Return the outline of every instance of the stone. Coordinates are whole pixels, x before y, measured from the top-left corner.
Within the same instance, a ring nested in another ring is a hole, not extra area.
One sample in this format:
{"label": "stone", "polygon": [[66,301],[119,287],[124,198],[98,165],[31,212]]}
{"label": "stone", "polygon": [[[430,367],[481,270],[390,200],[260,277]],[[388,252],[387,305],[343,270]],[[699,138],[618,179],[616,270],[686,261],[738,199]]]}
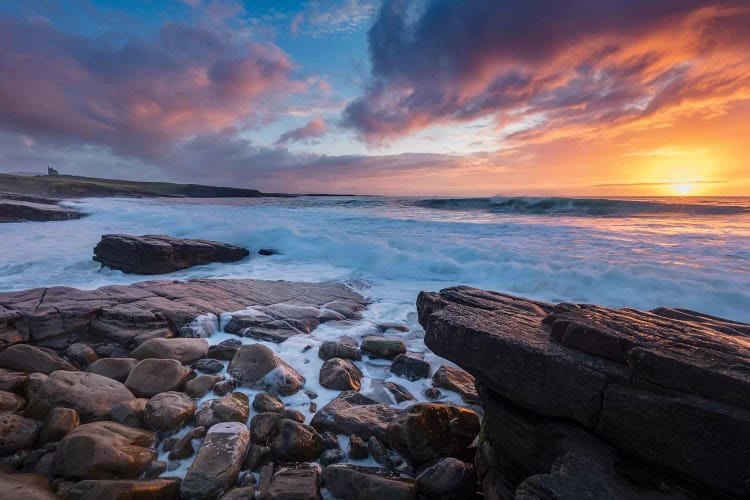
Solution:
{"label": "stone", "polygon": [[94,349],[86,344],[82,343],[72,343],[66,350],[66,354],[69,360],[76,364],[82,369],[86,368],[98,359],[98,355]]}
{"label": "stone", "polygon": [[278,413],[266,412],[264,413],[258,413],[254,415],[250,422],[249,428],[251,433],[251,438],[254,443],[261,445],[268,445],[274,430],[279,421],[284,418],[282,414]]}
{"label": "stone", "polygon": [[26,379],[28,374],[21,372],[7,370],[0,368],[0,390],[19,394],[23,394]]}
{"label": "stone", "polygon": [[156,478],[143,480],[125,479],[87,480],[81,481],[73,485],[65,494],[64,500],[98,500],[102,499],[113,500],[180,500],[180,480],[176,478]]}
{"label": "stone", "polygon": [[230,361],[235,355],[237,350],[242,346],[242,342],[240,340],[232,339],[227,339],[215,345],[210,346],[207,353],[207,358],[225,361]]}
{"label": "stone", "polygon": [[478,482],[473,465],[449,457],[445,458],[426,468],[418,475],[417,481],[421,495],[436,500],[460,500],[477,498]]}
{"label": "stone", "polygon": [[143,416],[143,422],[145,427],[151,430],[163,432],[173,432],[180,429],[191,420],[196,409],[196,404],[190,397],[183,393],[171,391],[156,394],[151,398],[145,406]]}
{"label": "stone", "polygon": [[322,439],[319,433],[313,428],[307,425],[291,420],[281,418],[274,427],[271,433],[269,444],[272,459],[277,461],[286,462],[304,462],[313,460],[321,454],[322,450]]}
{"label": "stone", "polygon": [[431,400],[435,400],[439,399],[442,395],[441,391],[435,387],[431,387],[424,390],[424,394],[426,398]]}
{"label": "stone", "polygon": [[35,394],[39,391],[46,382],[49,376],[42,373],[30,373],[26,378],[24,384],[24,395],[27,400],[31,400]]}
{"label": "stone", "polygon": [[149,398],[162,392],[173,391],[181,391],[193,371],[183,365],[179,361],[171,359],[159,359],[149,358],[141,361],[134,367],[125,382],[125,386],[133,392],[135,396]]}
{"label": "stone", "polygon": [[437,387],[458,393],[467,404],[479,404],[479,399],[475,387],[474,377],[462,370],[446,365],[441,365],[433,377],[433,384]]}
{"label": "stone", "polygon": [[11,474],[4,472],[0,472],[0,492],[2,492],[3,498],[10,500],[18,499],[31,500],[55,500],[59,497],[51,490],[48,479],[36,473],[15,473]]}
{"label": "stone", "polygon": [[41,424],[37,421],[29,419],[13,413],[0,413],[0,456],[7,456],[19,450],[32,448],[35,444],[39,435]]}
{"label": "stone", "polygon": [[154,449],[155,435],[149,431],[127,427],[117,423],[103,421],[83,424],[70,431],[61,441],[57,450],[55,461],[56,473],[67,478],[84,479],[130,479],[139,477],[158,455]]}
{"label": "stone", "polygon": [[346,464],[334,464],[325,468],[321,476],[321,483],[335,498],[363,500],[416,500],[418,496],[418,488],[415,479],[403,478],[384,469]]}
{"label": "stone", "polygon": [[11,346],[0,352],[0,368],[8,370],[31,373],[40,373],[49,374],[55,371],[60,370],[74,371],[75,367],[50,350],[26,344],[17,344]]}
{"label": "stone", "polygon": [[340,449],[340,445],[337,437],[333,432],[327,431],[321,434],[323,442],[323,449]]}
{"label": "stone", "polygon": [[281,413],[285,408],[283,402],[276,396],[267,392],[260,392],[254,396],[252,405],[254,410],[261,413],[266,412]]}
{"label": "stone", "polygon": [[251,486],[240,487],[232,489],[221,497],[220,500],[246,500],[255,498],[255,487],[251,485]]}
{"label": "stone", "polygon": [[205,427],[200,426],[192,429],[174,443],[170,448],[168,456],[169,460],[180,460],[192,456],[195,452],[193,445],[194,440],[205,438],[206,431]]}
{"label": "stone", "polygon": [[273,474],[269,484],[267,490],[261,489],[261,493],[260,498],[267,500],[283,500],[287,499],[304,500],[321,500],[319,489],[320,468],[314,464],[297,464],[293,466],[283,466],[278,468]]}
{"label": "stone", "polygon": [[54,407],[45,418],[42,425],[39,438],[40,443],[44,443],[60,441],[65,435],[80,424],[80,418],[78,414],[74,409],[59,407]]}
{"label": "stone", "polygon": [[132,351],[131,356],[140,361],[146,359],[173,359],[185,364],[191,364],[205,357],[208,351],[208,343],[206,339],[200,338],[155,338],[146,341]]}
{"label": "stone", "polygon": [[364,338],[360,347],[363,353],[367,354],[371,357],[376,358],[380,358],[392,360],[399,355],[406,353],[406,347],[403,341],[399,339],[373,336]]}
{"label": "stone", "polygon": [[393,399],[397,405],[405,401],[414,400],[416,399],[407,389],[400,385],[392,382],[384,382],[383,387],[393,398]]}
{"label": "stone", "polygon": [[88,372],[98,374],[124,383],[130,373],[137,363],[138,361],[132,358],[104,358],[95,361],[85,370]]}
{"label": "stone", "polygon": [[363,374],[352,362],[344,359],[336,358],[331,358],[322,365],[319,375],[319,381],[320,385],[328,389],[344,391],[351,390],[359,391]]}
{"label": "stone", "polygon": [[309,424],[320,432],[330,431],[339,434],[349,435],[356,434],[365,440],[374,435],[382,441],[386,441],[386,429],[389,423],[399,415],[399,410],[378,402],[354,391],[345,391],[317,412]]}
{"label": "stone", "polygon": [[79,415],[82,423],[108,419],[114,406],[122,402],[136,398],[123,384],[112,379],[92,373],[80,372],[56,371],[51,373],[38,390],[28,402],[25,413],[28,417],[42,419],[55,407],[73,408]]}
{"label": "stone", "polygon": [[205,401],[201,404],[195,415],[195,419],[196,425],[202,426],[209,428],[216,424],[224,422],[235,422],[246,423],[249,417],[249,401],[246,395],[237,391],[219,399],[213,399]]}
{"label": "stone", "polygon": [[202,359],[193,364],[192,368],[201,372],[209,374],[214,374],[219,372],[224,369],[224,364],[217,360],[213,359]]}
{"label": "stone", "polygon": [[250,253],[246,249],[225,243],[203,240],[176,238],[164,235],[153,235],[137,236],[118,234],[105,234],[94,249],[94,260],[107,267],[120,270],[126,273],[141,274],[163,274],[195,266],[217,262],[234,262],[247,257]]}
{"label": "stone", "polygon": [[22,396],[11,392],[0,391],[0,412],[9,412],[16,413],[22,410],[26,403],[26,399]]}
{"label": "stone", "polygon": [[244,465],[249,471],[258,471],[270,461],[270,448],[267,446],[253,444],[248,452]]}
{"label": "stone", "polygon": [[318,461],[322,467],[325,467],[332,464],[340,462],[345,459],[345,455],[343,451],[339,449],[326,449],[321,455]]}
{"label": "stone", "polygon": [[361,353],[356,340],[350,337],[344,337],[336,341],[329,341],[323,342],[319,348],[318,353],[319,358],[325,361],[334,358],[348,359],[355,361],[361,360]]}
{"label": "stone", "polygon": [[273,304],[268,306],[253,306],[234,314],[224,327],[226,332],[265,341],[280,343],[293,336],[310,334],[321,322],[334,318],[324,317],[320,308],[307,305],[295,304]]}
{"label": "stone", "polygon": [[300,411],[291,409],[285,409],[279,414],[284,418],[292,420],[301,423],[305,423],[305,416]]}
{"label": "stone", "polygon": [[197,399],[202,397],[211,391],[217,383],[221,381],[223,377],[216,375],[200,375],[195,378],[186,382],[184,390],[190,396]]}
{"label": "stone", "polygon": [[160,460],[155,461],[151,462],[144,473],[144,479],[152,479],[157,478],[167,471],[168,467],[167,462]]}
{"label": "stone", "polygon": [[112,420],[128,427],[139,428],[144,426],[144,421],[145,409],[150,399],[142,398],[138,398],[122,402],[112,408],[111,413]]}
{"label": "stone", "polygon": [[240,386],[265,390],[283,396],[288,396],[294,394],[304,386],[305,382],[304,377],[267,347],[260,344],[242,345],[229,364],[227,372],[235,379]]}
{"label": "stone", "polygon": [[460,457],[477,436],[480,425],[478,416],[471,410],[448,404],[436,403],[418,403],[403,410],[400,415],[389,424],[387,430],[387,442],[414,468],[432,460],[444,457]]}
{"label": "stone", "polygon": [[367,446],[371,456],[375,461],[389,470],[395,470],[395,466],[392,460],[391,460],[385,447],[375,436],[371,436],[367,442]]}
{"label": "stone", "polygon": [[234,391],[237,385],[233,379],[228,379],[226,380],[222,380],[216,383],[213,388],[214,393],[219,396],[224,396]]}
{"label": "stone", "polygon": [[406,380],[414,381],[429,377],[430,369],[430,365],[423,360],[403,354],[400,354],[394,358],[390,368],[390,372],[396,375],[408,379]]}
{"label": "stone", "polygon": [[263,249],[259,249],[257,253],[260,255],[264,256],[268,256],[280,254],[280,253],[282,253],[275,249],[265,248],[261,248]]}
{"label": "stone", "polygon": [[350,436],[349,445],[349,450],[348,455],[350,459],[355,460],[361,460],[366,459],[369,455],[369,449],[368,444],[364,441],[357,435],[355,434]]}
{"label": "stone", "polygon": [[216,425],[209,429],[201,446],[181,485],[181,494],[183,498],[202,499],[217,498],[226,492],[235,482],[239,473],[250,443],[250,434],[246,425],[236,422],[229,422]]}

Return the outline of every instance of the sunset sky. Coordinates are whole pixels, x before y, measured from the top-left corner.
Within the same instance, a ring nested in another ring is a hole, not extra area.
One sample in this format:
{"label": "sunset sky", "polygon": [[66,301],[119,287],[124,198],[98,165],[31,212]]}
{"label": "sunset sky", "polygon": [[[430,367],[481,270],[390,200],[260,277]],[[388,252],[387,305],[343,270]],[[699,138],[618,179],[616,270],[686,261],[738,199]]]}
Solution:
{"label": "sunset sky", "polygon": [[693,0],[329,0],[192,0],[172,1],[0,0],[0,172],[43,172],[49,164],[64,173],[144,180],[163,180],[249,187],[268,191],[476,196],[503,194],[616,195],[750,195],[750,1]]}

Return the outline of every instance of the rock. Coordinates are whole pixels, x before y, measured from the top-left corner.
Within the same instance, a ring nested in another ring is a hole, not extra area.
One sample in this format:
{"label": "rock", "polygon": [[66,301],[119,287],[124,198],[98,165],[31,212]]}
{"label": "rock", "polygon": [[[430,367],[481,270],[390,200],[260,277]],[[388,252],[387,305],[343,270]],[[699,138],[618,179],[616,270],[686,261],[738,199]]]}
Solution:
{"label": "rock", "polygon": [[375,461],[389,470],[395,470],[395,466],[392,460],[391,460],[385,447],[375,436],[371,436],[367,442],[367,446],[370,453]]}
{"label": "rock", "polygon": [[181,494],[183,498],[200,499],[216,498],[222,495],[235,483],[249,446],[250,434],[247,427],[243,424],[235,422],[229,422],[216,425],[209,429],[193,463],[187,473],[181,485]]}
{"label": "rock", "polygon": [[82,343],[72,343],[66,350],[66,354],[68,358],[82,369],[84,369],[93,363],[98,359],[98,356],[94,349],[87,345]]}
{"label": "rock", "polygon": [[63,370],[74,371],[75,367],[50,350],[37,347],[26,344],[17,344],[7,348],[0,353],[0,367],[9,370],[31,373],[40,373],[49,374],[57,370]]}
{"label": "rock", "polygon": [[338,358],[331,358],[322,365],[319,375],[319,382],[321,386],[330,389],[343,391],[350,390],[358,391],[361,386],[362,372],[354,364],[347,360]]}
{"label": "rock", "polygon": [[303,462],[310,461],[319,456],[322,451],[322,438],[315,429],[307,425],[287,419],[281,418],[274,427],[271,433],[269,444],[272,459],[277,461],[286,462]]}
{"label": "rock", "polygon": [[238,392],[234,392],[227,396],[217,399],[208,400],[203,402],[195,415],[195,424],[209,428],[216,424],[224,422],[239,422],[245,424],[249,417],[249,401],[246,395]]}
{"label": "rock", "polygon": [[22,394],[24,390],[24,385],[28,374],[21,372],[10,371],[0,368],[0,390],[18,394]]}
{"label": "rock", "polygon": [[283,500],[287,499],[304,500],[320,500],[319,483],[320,472],[319,467],[314,464],[298,464],[293,466],[284,466],[280,467],[274,472],[269,485],[265,492],[262,488],[260,498],[267,500]]}
{"label": "rock", "polygon": [[473,465],[463,462],[455,458],[444,458],[423,470],[417,478],[420,494],[429,498],[437,500],[463,500],[477,497],[478,482]]}
{"label": "rock", "polygon": [[403,341],[398,339],[372,336],[363,339],[361,346],[362,352],[367,354],[371,357],[376,358],[393,359],[399,355],[406,353],[406,347]]}
{"label": "rock", "polygon": [[350,436],[349,447],[349,451],[348,455],[350,459],[356,460],[360,460],[365,459],[369,456],[369,448],[367,444],[357,435],[355,434]]}
{"label": "rock", "polygon": [[246,500],[255,498],[255,486],[246,486],[232,489],[221,497],[220,500]]}
{"label": "rock", "polygon": [[193,369],[209,374],[214,374],[219,372],[224,369],[224,364],[217,360],[213,359],[202,359],[193,364]]}
{"label": "rock", "polygon": [[0,456],[7,456],[19,450],[32,448],[37,440],[41,426],[40,422],[26,418],[16,414],[10,413],[0,413]]}
{"label": "rock", "polygon": [[205,438],[206,431],[205,427],[200,426],[192,429],[179,439],[175,443],[171,448],[168,455],[169,460],[180,460],[192,456],[195,452],[193,445],[194,440]]}
{"label": "rock", "polygon": [[474,378],[468,373],[462,370],[446,365],[442,365],[436,372],[433,377],[433,384],[437,387],[458,393],[467,404],[478,404],[479,400],[476,391]]}
{"label": "rock", "polygon": [[151,430],[163,432],[172,432],[180,429],[191,420],[196,409],[196,403],[188,396],[180,392],[168,391],[156,395],[151,398],[145,406],[144,410],[143,419],[144,426]]}
{"label": "rock", "polygon": [[4,198],[0,200],[0,223],[33,221],[37,222],[48,221],[60,221],[71,220],[80,218],[82,214],[76,210],[65,208],[61,206],[44,203],[38,203],[29,201],[13,200]]}
{"label": "rock", "polygon": [[24,385],[24,395],[27,400],[31,400],[34,396],[42,387],[46,383],[48,376],[42,373],[31,373],[26,377]]}
{"label": "rock", "polygon": [[437,403],[418,403],[407,408],[387,426],[387,434],[388,442],[392,448],[399,452],[413,468],[432,460],[445,457],[460,457],[477,436],[480,425],[477,415],[473,411],[452,405]]}
{"label": "rock", "polygon": [[324,449],[340,449],[340,445],[337,437],[333,432],[327,431],[321,434]]}
{"label": "rock", "polygon": [[251,471],[257,471],[270,462],[270,448],[267,446],[253,444],[250,449],[245,460],[245,467]]}
{"label": "rock", "polygon": [[309,424],[320,432],[331,431],[337,434],[343,434],[347,435],[356,434],[365,439],[374,435],[383,442],[386,438],[386,426],[399,415],[399,410],[375,401],[354,391],[345,391],[317,412]]}
{"label": "rock", "polygon": [[17,394],[9,392],[4,391],[0,391],[0,412],[10,412],[15,413],[20,411],[25,406],[26,402],[25,398]]}
{"label": "rock", "polygon": [[139,428],[144,426],[144,417],[146,405],[148,404],[149,400],[145,398],[138,398],[122,402],[111,409],[111,416],[112,420],[128,427]]}
{"label": "rock", "polygon": [[140,361],[146,359],[172,359],[184,364],[191,364],[206,356],[208,349],[208,343],[206,339],[200,338],[155,338],[145,342],[132,351],[131,356]]}
{"label": "rock", "polygon": [[414,400],[416,399],[407,389],[400,385],[396,384],[392,382],[384,382],[383,387],[393,398],[396,404],[399,404],[405,401]]}
{"label": "rock", "polygon": [[92,373],[80,372],[56,371],[51,373],[29,401],[25,410],[26,415],[33,418],[44,418],[52,409],[57,406],[76,410],[82,422],[92,422],[109,418],[112,408],[119,403],[136,398],[123,384],[112,379]]}
{"label": "rock", "polygon": [[318,461],[322,467],[325,467],[332,464],[340,462],[345,459],[345,455],[343,451],[339,449],[326,449],[321,455]]}
{"label": "rock", "polygon": [[55,462],[56,473],[64,477],[84,479],[129,479],[139,477],[158,455],[154,449],[155,437],[152,432],[128,427],[114,422],[94,422],[81,425],[72,430],[62,439],[57,450]]}
{"label": "rock", "polygon": [[223,380],[215,384],[213,388],[214,393],[219,396],[223,396],[228,394],[234,391],[237,385],[235,381],[231,379]]}
{"label": "rock", "polygon": [[130,373],[137,363],[138,361],[132,358],[104,358],[93,362],[87,369],[86,371],[107,377],[118,381],[119,382],[125,382]]}
{"label": "rock", "polygon": [[267,248],[263,248],[258,250],[258,254],[264,256],[268,256],[280,254],[279,250]]}
{"label": "rock", "polygon": [[45,452],[34,465],[33,472],[42,476],[49,480],[55,479],[54,470],[54,462],[56,454],[56,449],[55,451]]}
{"label": "rock", "polygon": [[440,390],[434,387],[430,387],[430,388],[425,389],[424,393],[425,397],[431,400],[436,400],[440,398],[442,394]]}
{"label": "rock", "polygon": [[163,274],[195,266],[218,262],[233,262],[249,256],[249,250],[222,242],[175,238],[163,235],[152,235],[138,236],[115,234],[103,235],[94,249],[94,260],[105,266],[128,273],[141,274]]}
{"label": "rock", "polygon": [[210,346],[207,353],[207,358],[228,361],[232,359],[236,353],[238,349],[242,346],[242,342],[240,340],[228,339],[217,344]]}
{"label": "rock", "polygon": [[257,413],[251,420],[249,427],[251,434],[251,438],[254,443],[262,445],[268,445],[275,427],[282,418],[285,418],[279,413],[266,412],[264,413]]}
{"label": "rock", "polygon": [[217,375],[199,375],[185,384],[185,392],[190,396],[194,398],[200,398],[202,397],[212,390],[215,385],[222,380],[222,377]]}
{"label": "rock", "polygon": [[80,424],[80,419],[78,413],[72,409],[60,407],[54,407],[45,418],[42,425],[39,439],[40,443],[44,443],[60,441],[66,434]]}
{"label": "rock", "polygon": [[2,492],[3,498],[10,500],[20,499],[29,500],[55,500],[59,497],[54,494],[49,485],[49,481],[44,477],[38,474],[28,473],[17,473],[9,474],[4,472],[0,472],[0,492]]}
{"label": "rock", "polygon": [[160,460],[155,461],[151,462],[144,473],[144,479],[152,479],[157,478],[167,471],[168,466],[167,462]]}
{"label": "rock", "polygon": [[400,354],[395,357],[390,369],[391,373],[411,381],[415,381],[420,379],[429,377],[430,367],[429,363],[419,359],[403,354]]}
{"label": "rock", "polygon": [[[225,326],[225,331],[231,333],[264,341],[280,343],[293,336],[310,334],[321,322],[334,318],[325,316],[321,308],[308,305],[296,304],[274,304],[266,306],[254,306],[233,314]],[[338,316],[334,319],[344,319]]]}
{"label": "rock", "polygon": [[260,344],[243,345],[231,360],[227,371],[237,382],[240,386],[261,389],[284,396],[288,396],[294,394],[305,385],[305,379],[298,372],[278,356],[270,349]]}
{"label": "rock", "polygon": [[139,480],[129,479],[87,480],[81,481],[72,486],[64,496],[64,500],[98,500],[102,499],[113,500],[179,500],[180,480],[176,478],[157,478],[155,479]]}
{"label": "rock", "polygon": [[157,359],[149,358],[141,361],[134,367],[125,382],[125,386],[133,392],[136,396],[149,398],[162,392],[173,391],[181,391],[193,371],[183,365],[179,361],[171,359]]}
{"label": "rock", "polygon": [[383,469],[344,464],[334,464],[325,468],[321,476],[321,484],[336,498],[363,500],[416,500],[418,493],[417,483],[412,479],[402,478]]}
{"label": "rock", "polygon": [[361,360],[361,352],[357,345],[357,340],[350,337],[343,337],[337,341],[325,341],[319,348],[318,355],[320,359],[326,361],[333,358],[347,359],[356,361]]}
{"label": "rock", "polygon": [[283,402],[276,396],[270,393],[262,392],[255,395],[252,405],[254,410],[261,413],[266,412],[281,413],[285,408]]}

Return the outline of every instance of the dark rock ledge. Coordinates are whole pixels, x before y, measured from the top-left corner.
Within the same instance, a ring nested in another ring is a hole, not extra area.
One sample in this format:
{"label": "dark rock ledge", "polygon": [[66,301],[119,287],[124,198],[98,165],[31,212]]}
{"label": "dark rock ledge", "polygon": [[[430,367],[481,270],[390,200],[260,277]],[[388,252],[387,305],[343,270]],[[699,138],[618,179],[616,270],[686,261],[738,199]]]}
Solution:
{"label": "dark rock ledge", "polygon": [[20,222],[31,221],[35,222],[48,221],[60,221],[77,219],[82,216],[81,212],[58,205],[59,200],[55,199],[12,193],[0,192],[0,223]]}
{"label": "dark rock ledge", "polygon": [[660,308],[649,312],[570,304],[553,305],[465,287],[455,287],[435,293],[421,293],[418,299],[419,319],[426,331],[425,342],[434,353],[453,361],[473,375],[485,413],[476,464],[486,498],[665,498],[750,497],[750,326],[685,310]]}

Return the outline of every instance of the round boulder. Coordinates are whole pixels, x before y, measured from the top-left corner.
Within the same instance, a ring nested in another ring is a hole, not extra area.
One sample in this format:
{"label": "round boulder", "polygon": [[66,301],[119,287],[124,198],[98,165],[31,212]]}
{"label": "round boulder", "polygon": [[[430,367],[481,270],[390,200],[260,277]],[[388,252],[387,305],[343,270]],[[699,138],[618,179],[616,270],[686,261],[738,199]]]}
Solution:
{"label": "round boulder", "polygon": [[249,416],[249,401],[246,395],[238,392],[234,392],[227,396],[217,399],[208,400],[203,402],[195,415],[195,419],[196,425],[202,426],[208,429],[216,424],[224,422],[235,422],[246,423]]}
{"label": "round boulder", "polygon": [[191,364],[206,356],[209,346],[207,340],[202,338],[155,338],[147,341],[136,348],[131,354],[132,357],[140,361],[148,358],[165,359],[173,359],[185,364]]}
{"label": "round boulder", "polygon": [[13,413],[2,413],[0,416],[0,456],[6,456],[23,449],[32,448],[35,444],[39,435],[41,424],[37,421],[29,419]]}
{"label": "round boulder", "polygon": [[305,378],[267,347],[261,344],[242,345],[229,363],[228,372],[237,382],[240,386],[262,389],[283,396],[293,395],[305,385]]}
{"label": "round boulder", "polygon": [[104,358],[95,361],[88,367],[86,371],[104,376],[124,383],[128,376],[137,363],[138,361],[133,358]]}
{"label": "round boulder", "polygon": [[284,462],[305,462],[313,460],[321,454],[323,441],[320,435],[315,429],[307,425],[288,419],[280,419],[272,431],[269,445],[272,459]]}
{"label": "round boulder", "polygon": [[171,432],[179,429],[191,420],[196,408],[196,404],[190,397],[183,393],[170,391],[154,395],[144,407],[143,419],[145,427],[152,430],[164,432]]}
{"label": "round boulder", "polygon": [[322,365],[319,375],[319,381],[320,385],[328,389],[344,391],[349,390],[359,391],[363,374],[352,362],[344,359],[336,358],[331,358]]}
{"label": "round boulder", "polygon": [[136,396],[149,398],[162,392],[173,391],[181,391],[190,376],[193,372],[178,361],[173,359],[157,359],[149,358],[141,361],[134,367],[125,382],[125,386],[133,392]]}
{"label": "round boulder", "polygon": [[40,373],[49,374],[58,370],[74,371],[76,368],[71,364],[60,357],[53,350],[33,346],[26,344],[17,344],[9,347],[0,352],[0,368],[17,371],[31,373]]}

